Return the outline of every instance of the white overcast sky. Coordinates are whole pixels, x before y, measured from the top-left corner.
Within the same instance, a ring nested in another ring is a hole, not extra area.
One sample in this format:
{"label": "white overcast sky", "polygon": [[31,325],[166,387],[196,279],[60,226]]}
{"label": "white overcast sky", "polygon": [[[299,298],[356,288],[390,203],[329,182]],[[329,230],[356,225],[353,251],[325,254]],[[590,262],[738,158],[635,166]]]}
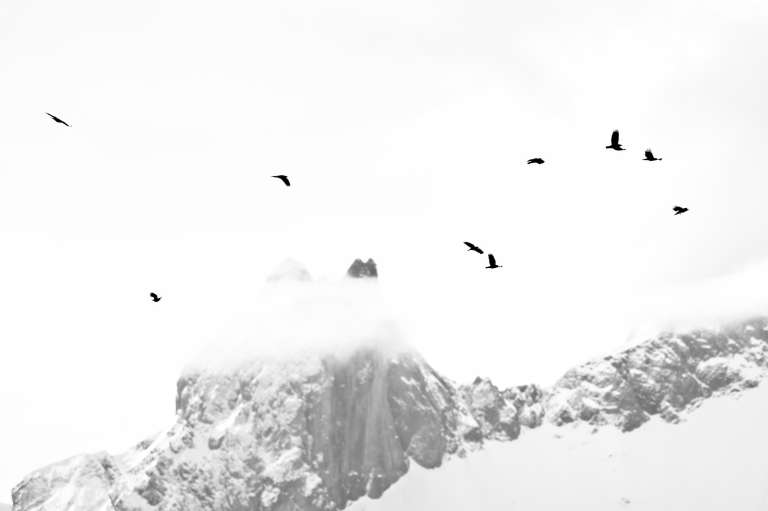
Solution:
{"label": "white overcast sky", "polygon": [[[339,277],[355,257],[377,259],[381,287],[399,313],[407,335],[439,371],[461,382],[483,374],[505,385],[535,381],[547,384],[574,363],[621,348],[640,322],[666,315],[694,315],[705,309],[758,309],[765,301],[768,218],[765,136],[768,131],[768,4],[762,1],[403,1],[243,2],[6,0],[0,3],[0,374],[0,499],[26,472],[82,451],[118,451],[172,422],[176,376],[197,346],[246,306],[272,268],[288,256],[303,262],[316,277]],[[503,269],[486,271],[483,257],[463,251],[467,239],[494,253]],[[604,150],[614,128],[621,130],[625,153]],[[288,190],[269,175],[287,173],[295,184]],[[647,146],[664,160],[651,164],[640,159]],[[52,123],[45,111],[61,116],[72,128]],[[150,289],[166,297],[159,305],[147,301]],[[670,208],[679,203],[691,211],[675,218]],[[547,160],[544,166],[524,165],[534,155]]]}

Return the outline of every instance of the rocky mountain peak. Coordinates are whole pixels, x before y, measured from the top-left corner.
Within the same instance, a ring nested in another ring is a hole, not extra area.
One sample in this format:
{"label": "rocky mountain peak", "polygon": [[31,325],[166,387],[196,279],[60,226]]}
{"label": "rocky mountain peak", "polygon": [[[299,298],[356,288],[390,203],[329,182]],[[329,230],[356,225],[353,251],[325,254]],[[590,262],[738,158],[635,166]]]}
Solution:
{"label": "rocky mountain peak", "polygon": [[434,371],[420,356],[411,352],[395,353],[363,346],[347,356],[306,354],[283,360],[257,360],[228,372],[196,371],[178,380],[175,425],[118,456],[101,453],[75,457],[42,469],[26,477],[13,491],[14,511],[243,511],[336,511],[365,495],[376,499],[409,470],[411,461],[425,468],[436,468],[453,456],[464,456],[490,441],[509,441],[547,421],[557,426],[582,422],[591,428],[608,426],[631,432],[655,416],[672,423],[711,395],[743,391],[756,386],[768,371],[768,318],[758,318],[719,329],[662,334],[627,350],[576,366],[548,389],[530,383],[502,389],[486,378],[477,378],[469,385],[457,386]]}
{"label": "rocky mountain peak", "polygon": [[378,278],[377,266],[373,259],[369,258],[368,261],[364,262],[360,259],[355,259],[347,271],[347,276],[354,278]]}

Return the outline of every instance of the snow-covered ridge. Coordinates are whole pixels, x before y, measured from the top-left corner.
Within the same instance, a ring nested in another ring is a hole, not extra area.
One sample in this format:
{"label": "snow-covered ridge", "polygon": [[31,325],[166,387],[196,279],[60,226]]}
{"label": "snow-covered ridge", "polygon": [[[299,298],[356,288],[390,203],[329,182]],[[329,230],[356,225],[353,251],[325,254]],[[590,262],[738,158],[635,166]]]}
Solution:
{"label": "snow-covered ridge", "polygon": [[655,415],[671,423],[713,393],[738,391],[756,386],[768,367],[768,320],[759,318],[716,330],[664,334],[625,351],[575,367],[549,389],[528,384],[501,390],[482,377],[460,387],[438,374],[418,355],[409,351],[394,352],[365,346],[345,357],[309,353],[281,360],[254,360],[228,372],[191,371],[177,381],[177,422],[166,431],[117,456],[100,454],[78,456],[28,475],[13,491],[14,511],[69,511],[326,510],[341,509],[362,496],[377,498],[408,471],[412,461],[425,468],[436,468],[454,456],[466,456],[489,440],[509,441],[546,422],[557,425],[579,422],[631,431]]}
{"label": "snow-covered ridge", "polygon": [[697,405],[702,399],[720,391],[737,391],[756,386],[765,373],[768,365],[768,324],[765,317],[726,326],[716,330],[699,330],[683,333],[666,333],[615,355],[581,365],[567,372],[555,385],[547,397],[546,406],[546,417],[557,425],[578,420],[598,425],[613,424],[625,431],[635,429],[656,414],[668,422],[678,422],[681,411]]}

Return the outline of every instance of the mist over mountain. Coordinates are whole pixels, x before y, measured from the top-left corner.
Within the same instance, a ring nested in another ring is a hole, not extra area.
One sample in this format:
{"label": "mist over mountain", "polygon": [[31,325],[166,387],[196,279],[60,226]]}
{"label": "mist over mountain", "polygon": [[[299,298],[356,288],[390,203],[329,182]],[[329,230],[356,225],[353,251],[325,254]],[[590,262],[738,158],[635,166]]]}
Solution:
{"label": "mist over mountain", "polygon": [[573,428],[631,434],[653,422],[679,423],[710,397],[738,393],[758,386],[768,367],[768,319],[761,317],[708,329],[663,333],[629,349],[575,366],[549,387],[525,381],[504,390],[482,376],[467,384],[457,384],[436,371],[402,338],[377,289],[375,266],[358,260],[343,280],[312,282],[298,263],[282,264],[278,279],[270,278],[245,339],[224,336],[220,345],[188,366],[177,382],[175,423],[120,454],[96,453],[80,455],[38,470],[21,481],[13,490],[14,511],[146,511],[339,510],[362,498],[386,500],[387,492],[416,467],[439,472],[459,458],[469,459],[509,441],[523,442],[539,428],[569,433]]}
{"label": "mist over mountain", "polygon": [[[308,270],[299,262],[287,259],[271,273],[265,286],[249,300],[247,307],[233,313],[228,323],[217,327],[210,337],[210,341],[188,363],[188,370],[231,370],[255,357],[280,359],[300,354],[326,355],[330,352],[341,359],[362,347],[374,347],[381,352],[405,350],[408,344],[377,282],[375,261],[366,263],[356,260],[346,278],[313,280]],[[356,270],[358,261],[362,269]]]}

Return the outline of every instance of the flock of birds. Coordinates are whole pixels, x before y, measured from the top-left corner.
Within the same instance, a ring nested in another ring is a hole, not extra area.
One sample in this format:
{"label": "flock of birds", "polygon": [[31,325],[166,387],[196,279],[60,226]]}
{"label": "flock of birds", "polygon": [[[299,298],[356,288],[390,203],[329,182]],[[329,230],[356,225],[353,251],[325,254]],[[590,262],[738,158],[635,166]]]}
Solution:
{"label": "flock of birds", "polygon": [[[489,266],[485,267],[488,269],[493,269],[503,267],[501,265],[497,265],[495,258],[493,254],[489,253],[488,255]],[[472,251],[476,252],[480,254],[484,254],[484,251],[473,243],[465,241],[464,244],[468,247],[468,251]]]}
{"label": "flock of birds", "polygon": [[[614,130],[611,136],[611,141],[610,145],[604,147],[610,149],[617,151],[627,150],[619,143],[619,130]],[[489,252],[488,257],[489,265],[485,267],[490,270],[503,267],[497,264],[494,255]],[[643,161],[660,161],[664,158],[659,158],[655,157],[650,149],[645,149]],[[484,255],[484,251],[474,244],[466,241],[463,243],[468,247],[468,251],[476,252]],[[679,206],[673,206],[674,215],[679,215],[688,211],[688,208]],[[527,160],[527,164],[542,164],[546,161],[540,157],[535,157]]]}
{"label": "flock of birds", "polygon": [[[619,151],[627,150],[619,143],[619,130],[614,130],[611,137],[611,143],[604,148]],[[487,253],[488,263],[487,269],[495,269],[503,267],[496,263],[496,259],[492,253]],[[650,149],[646,149],[643,160],[650,161],[661,161],[663,158],[656,158]],[[473,243],[465,241],[464,244],[468,247],[468,251],[472,251],[480,254],[484,254],[483,250]],[[285,186],[290,187],[291,185],[288,176],[282,174],[270,176],[282,181]],[[688,208],[679,206],[673,206],[674,215],[679,215],[688,211]],[[52,114],[45,112],[55,122],[71,127],[67,122]],[[540,157],[535,157],[527,160],[527,164],[542,164],[546,161]],[[162,298],[153,292],[149,294],[153,302],[158,303]]]}

